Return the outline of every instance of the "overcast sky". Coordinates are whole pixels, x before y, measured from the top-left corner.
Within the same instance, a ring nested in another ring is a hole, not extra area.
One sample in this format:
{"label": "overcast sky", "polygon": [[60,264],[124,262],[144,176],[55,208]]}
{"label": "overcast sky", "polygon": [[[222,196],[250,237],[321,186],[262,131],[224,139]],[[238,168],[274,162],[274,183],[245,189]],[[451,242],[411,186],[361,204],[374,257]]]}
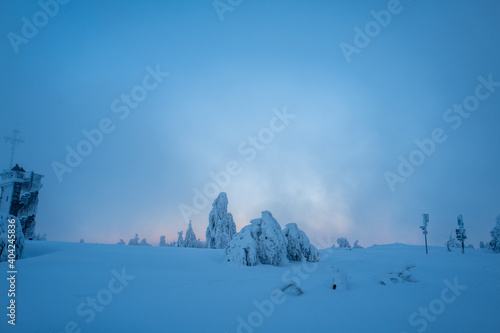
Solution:
{"label": "overcast sky", "polygon": [[[191,218],[196,236],[204,240],[214,191],[226,191],[238,231],[265,210],[270,210],[282,226],[295,221],[317,247],[343,236],[364,246],[397,242],[422,245],[421,213],[430,213],[429,244],[441,246],[456,226],[456,215],[462,213],[471,244],[490,240],[489,234],[500,211],[499,151],[500,143],[500,36],[499,3],[495,1],[356,1],[219,1],[216,9],[211,1],[73,1],[55,6],[47,0],[46,15],[38,2],[9,0],[0,2],[1,39],[0,48],[0,135],[8,135],[17,126],[26,142],[18,147],[15,162],[45,176],[39,204],[36,232],[47,232],[49,240],[115,243],[122,237],[126,242],[137,233],[156,246],[161,234],[173,241]],[[10,145],[0,143],[0,168],[8,168]],[[68,150],[87,155],[67,158]],[[214,187],[211,175],[219,175],[219,184]],[[93,145],[82,130],[92,134]],[[209,196],[208,203],[196,192]]]}

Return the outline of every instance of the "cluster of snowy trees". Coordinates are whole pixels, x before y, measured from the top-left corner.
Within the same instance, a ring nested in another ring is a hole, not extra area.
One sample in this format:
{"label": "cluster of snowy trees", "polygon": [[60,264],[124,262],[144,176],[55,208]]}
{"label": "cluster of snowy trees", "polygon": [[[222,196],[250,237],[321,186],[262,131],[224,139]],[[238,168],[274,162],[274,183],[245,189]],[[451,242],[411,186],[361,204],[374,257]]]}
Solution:
{"label": "cluster of snowy trees", "polygon": [[[18,218],[10,215],[0,216],[0,262],[9,260],[18,259],[22,258],[24,248],[24,244],[25,238],[23,233],[21,224]],[[9,245],[15,245],[14,250],[11,246],[9,250]],[[9,229],[16,231],[9,233]],[[9,237],[9,235],[15,235],[15,237]],[[14,227],[9,227],[9,225],[16,226]],[[10,223],[12,221],[15,223]]]}
{"label": "cluster of snowy trees", "polygon": [[500,253],[500,216],[499,214],[496,218],[496,224],[490,233],[492,238],[493,239],[489,242],[488,246],[492,251],[496,253]]}
{"label": "cluster of snowy trees", "polygon": [[[188,228],[185,235],[185,238],[183,238],[183,231],[178,232],[178,238],[177,242],[173,242],[170,246],[179,247],[194,248],[200,248],[204,247],[204,242],[203,242],[199,239],[197,239],[195,234],[192,228],[192,225],[191,220],[188,225]],[[161,239],[160,242],[160,246],[162,246],[161,243]],[[162,245],[164,246],[168,246],[170,245]]]}
{"label": "cluster of snowy trees", "polygon": [[279,265],[289,260],[294,261],[305,260],[316,263],[319,259],[319,252],[309,241],[306,235],[293,223],[287,225],[283,231],[279,224],[269,211],[263,211],[260,218],[252,220],[250,225],[244,227],[233,238],[229,243],[226,249],[226,259],[230,262],[250,266],[261,264]]}
{"label": "cluster of snowy trees", "polygon": [[[347,239],[348,238],[338,238],[337,240],[338,248],[342,249],[346,249],[349,250],[354,248],[355,249],[362,249],[363,247],[358,244],[358,240],[357,239],[352,247]],[[332,248],[336,247],[335,246],[335,244],[333,244]]]}
{"label": "cluster of snowy trees", "polygon": [[[134,238],[130,239],[128,243],[128,245],[139,246],[152,246],[147,242],[146,238],[141,239],[143,240],[138,240],[140,239],[137,233],[136,233]],[[125,245],[125,243],[122,238],[120,241],[116,244],[119,245]]]}

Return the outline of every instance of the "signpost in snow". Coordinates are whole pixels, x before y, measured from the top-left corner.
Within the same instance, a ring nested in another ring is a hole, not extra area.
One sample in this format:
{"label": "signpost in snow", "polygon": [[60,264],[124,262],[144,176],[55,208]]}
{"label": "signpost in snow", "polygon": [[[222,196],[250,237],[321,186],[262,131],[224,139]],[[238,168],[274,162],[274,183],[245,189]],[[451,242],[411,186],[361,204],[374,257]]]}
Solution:
{"label": "signpost in snow", "polygon": [[427,237],[428,232],[427,230],[427,226],[429,222],[429,214],[423,214],[423,225],[419,227],[422,229],[422,230],[425,237],[425,240],[426,254],[428,254]]}
{"label": "signpost in snow", "polygon": [[464,253],[464,247],[465,249],[464,242],[466,238],[467,240],[466,232],[464,227],[463,216],[460,214],[457,219],[458,225],[461,228],[457,229],[456,230],[456,239],[462,242],[462,253]]}

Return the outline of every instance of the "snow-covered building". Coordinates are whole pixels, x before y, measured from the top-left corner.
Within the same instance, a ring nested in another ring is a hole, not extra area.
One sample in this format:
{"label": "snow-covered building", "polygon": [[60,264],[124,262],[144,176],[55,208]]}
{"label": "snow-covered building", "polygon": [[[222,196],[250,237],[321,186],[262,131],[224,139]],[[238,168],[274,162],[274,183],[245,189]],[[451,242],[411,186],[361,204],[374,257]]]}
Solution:
{"label": "snow-covered building", "polygon": [[35,235],[36,217],[38,202],[38,196],[39,192],[42,187],[42,180],[43,176],[32,171],[28,172],[16,164],[12,169],[4,171],[0,173],[0,216],[5,216],[9,215],[17,217],[21,224],[23,233],[27,238],[31,238]]}

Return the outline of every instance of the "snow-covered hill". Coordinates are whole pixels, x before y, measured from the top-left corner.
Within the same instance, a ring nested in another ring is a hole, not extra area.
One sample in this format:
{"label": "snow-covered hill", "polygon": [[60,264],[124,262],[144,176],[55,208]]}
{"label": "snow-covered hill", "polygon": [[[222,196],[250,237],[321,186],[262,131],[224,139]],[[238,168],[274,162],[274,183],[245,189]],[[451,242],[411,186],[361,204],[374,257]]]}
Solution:
{"label": "snow-covered hill", "polygon": [[[235,266],[226,262],[224,250],[129,246],[31,241],[26,243],[25,258],[17,262],[16,309],[16,327],[9,325],[6,314],[8,282],[4,277],[0,283],[0,292],[3,311],[0,332],[113,332],[425,332],[500,332],[500,256],[481,250],[468,250],[465,255],[438,247],[431,247],[427,256],[423,247],[396,244],[349,250],[320,250],[320,263],[291,263],[280,267],[264,265],[252,267]],[[282,289],[294,281],[304,293],[299,296],[296,288]],[[7,262],[1,262],[0,271],[7,272]]]}

